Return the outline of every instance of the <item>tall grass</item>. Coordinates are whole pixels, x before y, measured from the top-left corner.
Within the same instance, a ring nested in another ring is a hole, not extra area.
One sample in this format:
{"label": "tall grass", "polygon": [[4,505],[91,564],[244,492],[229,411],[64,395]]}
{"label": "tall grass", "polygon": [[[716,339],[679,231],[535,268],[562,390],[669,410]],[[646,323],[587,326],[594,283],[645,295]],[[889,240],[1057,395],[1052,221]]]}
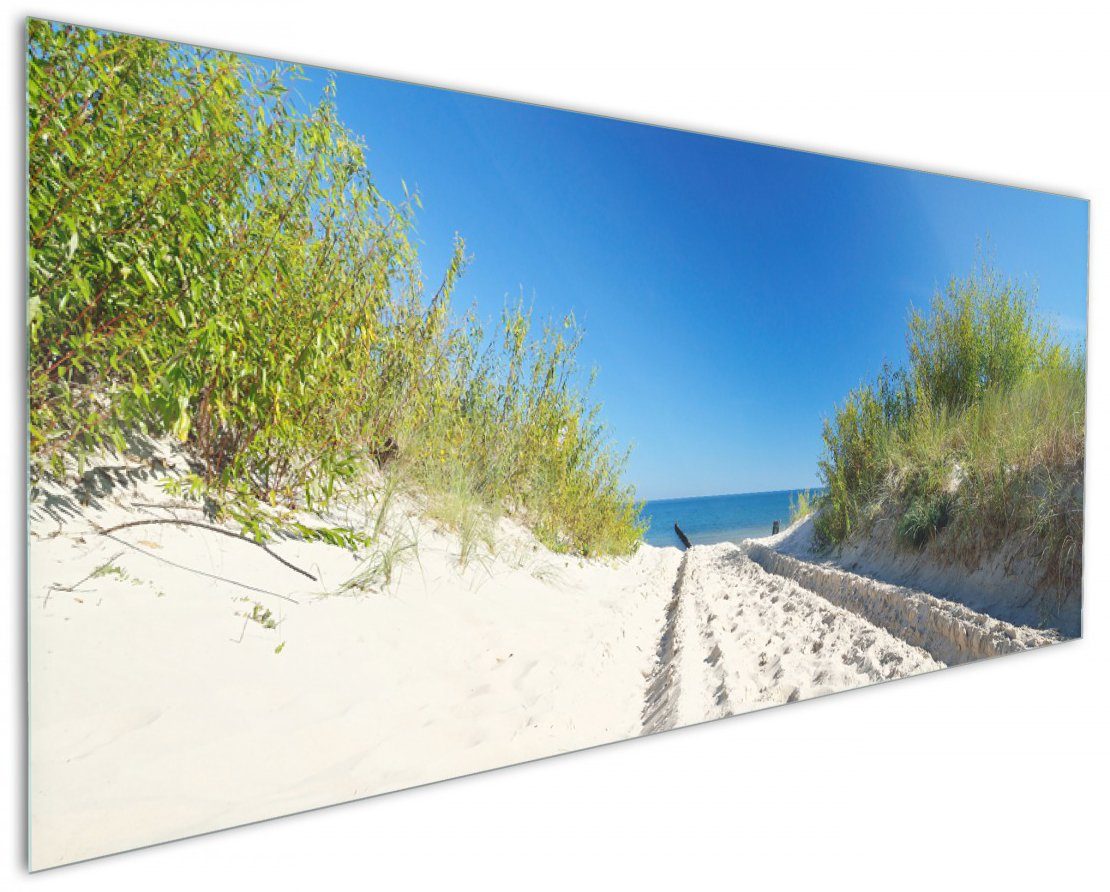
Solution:
{"label": "tall grass", "polygon": [[912,312],[908,330],[909,363],[906,369],[885,368],[875,382],[853,391],[825,425],[820,474],[829,491],[815,524],[820,541],[839,545],[883,512],[896,515],[898,536],[906,546],[918,548],[935,541],[970,564],[1010,543],[1039,564],[1045,582],[1062,592],[1078,590],[1081,571],[1086,372],[1083,352],[1068,349],[1037,312],[1032,294],[988,268],[980,268],[966,278],[954,280],[933,301],[928,313]]}
{"label": "tall grass", "polygon": [[789,504],[789,521],[791,525],[813,514],[821,505],[821,495],[808,490],[803,490],[790,497]]}
{"label": "tall grass", "polygon": [[304,109],[289,90],[301,74],[295,67],[263,66],[236,55],[32,20],[28,37],[29,402],[32,474],[65,475],[68,457],[80,461],[108,444],[124,451],[134,431],[176,436],[195,458],[208,488],[240,503],[324,506],[376,463],[391,461],[410,486],[434,490],[443,475],[468,480],[468,495],[492,515],[505,508],[518,513],[554,548],[591,554],[626,553],[642,534],[633,493],[621,481],[624,460],[606,436],[574,358],[582,336],[572,317],[537,329],[524,307],[509,307],[495,333],[451,307],[452,291],[468,260],[461,239],[444,273],[429,287],[410,237],[418,199],[392,204],[379,192],[366,165],[364,142],[338,119],[333,83],[316,106]]}

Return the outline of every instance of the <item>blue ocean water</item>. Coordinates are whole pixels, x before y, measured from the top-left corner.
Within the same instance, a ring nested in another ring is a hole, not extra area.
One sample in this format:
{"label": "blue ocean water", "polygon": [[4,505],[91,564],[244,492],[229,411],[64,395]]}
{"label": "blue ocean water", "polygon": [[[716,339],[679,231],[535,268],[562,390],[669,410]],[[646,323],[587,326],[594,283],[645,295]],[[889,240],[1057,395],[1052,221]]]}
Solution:
{"label": "blue ocean water", "polygon": [[[747,538],[770,535],[774,520],[779,520],[783,529],[789,524],[791,498],[796,500],[799,493],[807,490],[782,490],[778,491],[647,501],[643,507],[642,516],[651,523],[644,537],[648,544],[659,546],[680,546],[679,541],[673,529],[674,523],[678,523],[693,544],[709,544],[738,541]],[[814,494],[820,490],[808,490]]]}

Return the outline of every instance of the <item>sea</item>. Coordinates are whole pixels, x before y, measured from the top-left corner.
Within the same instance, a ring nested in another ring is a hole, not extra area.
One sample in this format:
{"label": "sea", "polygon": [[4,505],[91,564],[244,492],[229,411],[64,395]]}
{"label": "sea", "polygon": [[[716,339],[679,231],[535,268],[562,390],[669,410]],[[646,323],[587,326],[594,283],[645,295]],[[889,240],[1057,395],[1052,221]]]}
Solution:
{"label": "sea", "polygon": [[788,490],[646,501],[642,509],[642,516],[651,523],[643,539],[649,544],[659,546],[681,546],[673,528],[676,521],[693,544],[713,544],[723,542],[737,542],[745,538],[761,537],[771,534],[773,522],[778,519],[783,529],[789,524],[791,502],[802,492],[817,494],[821,490],[809,489]]}

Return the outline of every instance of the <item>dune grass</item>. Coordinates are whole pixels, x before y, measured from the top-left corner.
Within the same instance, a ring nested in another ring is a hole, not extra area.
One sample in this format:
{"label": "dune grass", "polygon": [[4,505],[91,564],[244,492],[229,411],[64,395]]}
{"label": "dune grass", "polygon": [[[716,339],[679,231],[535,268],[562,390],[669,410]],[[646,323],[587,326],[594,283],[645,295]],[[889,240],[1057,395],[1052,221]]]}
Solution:
{"label": "dune grass", "polygon": [[461,238],[447,267],[432,285],[426,281],[411,234],[420,200],[386,201],[366,166],[364,142],[339,120],[332,83],[314,108],[294,99],[298,68],[260,64],[233,54],[30,20],[28,57],[29,397],[31,474],[59,476],[105,446],[126,452],[132,431],[175,437],[186,447],[213,499],[236,506],[245,521],[268,506],[322,508],[387,462],[407,487],[427,492],[430,506],[468,499],[473,506],[441,508],[481,540],[474,518],[512,510],[554,549],[592,555],[629,553],[643,532],[633,491],[621,482],[625,456],[611,444],[575,358],[583,336],[572,315],[539,326],[525,306],[508,306],[494,331],[452,305],[452,293],[468,261]]}
{"label": "dune grass", "polygon": [[898,537],[907,548],[920,548],[934,542],[968,565],[1011,545],[1040,566],[1044,583],[1061,593],[1079,590],[1081,571],[1086,372],[1083,352],[1068,349],[1036,312],[1033,294],[984,266],[966,278],[954,280],[933,301],[928,313],[913,311],[908,327],[909,365],[904,369],[885,368],[874,383],[853,391],[824,426],[825,453],[819,470],[829,493],[815,522],[818,539],[828,545],[840,545],[882,513],[896,516]]}
{"label": "dune grass", "polygon": [[789,521],[791,525],[811,515],[821,506],[821,494],[808,490],[798,491],[797,496],[791,496],[789,504]]}

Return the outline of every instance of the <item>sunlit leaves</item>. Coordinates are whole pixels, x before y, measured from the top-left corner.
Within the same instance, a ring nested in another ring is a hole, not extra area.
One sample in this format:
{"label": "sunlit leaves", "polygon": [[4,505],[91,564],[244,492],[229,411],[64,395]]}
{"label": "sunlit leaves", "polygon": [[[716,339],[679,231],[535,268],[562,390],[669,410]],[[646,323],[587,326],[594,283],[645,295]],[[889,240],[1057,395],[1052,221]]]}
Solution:
{"label": "sunlit leaves", "polygon": [[305,109],[286,85],[301,76],[295,68],[254,63],[239,56],[31,20],[28,65],[30,411],[34,472],[59,471],[61,457],[116,443],[131,427],[166,433],[184,442],[204,470],[205,484],[271,503],[299,499],[318,506],[388,452],[420,486],[437,487],[446,471],[465,475],[471,495],[493,510],[504,505],[523,512],[553,546],[578,551],[628,551],[638,538],[637,515],[600,425],[578,390],[574,356],[580,336],[571,319],[533,337],[531,318],[518,307],[506,312],[504,338],[489,343],[474,317],[457,320],[449,300],[466,261],[461,239],[435,291],[428,288],[409,237],[418,196],[407,193],[399,206],[385,202],[366,168],[364,142],[339,122],[332,81],[318,106]]}

